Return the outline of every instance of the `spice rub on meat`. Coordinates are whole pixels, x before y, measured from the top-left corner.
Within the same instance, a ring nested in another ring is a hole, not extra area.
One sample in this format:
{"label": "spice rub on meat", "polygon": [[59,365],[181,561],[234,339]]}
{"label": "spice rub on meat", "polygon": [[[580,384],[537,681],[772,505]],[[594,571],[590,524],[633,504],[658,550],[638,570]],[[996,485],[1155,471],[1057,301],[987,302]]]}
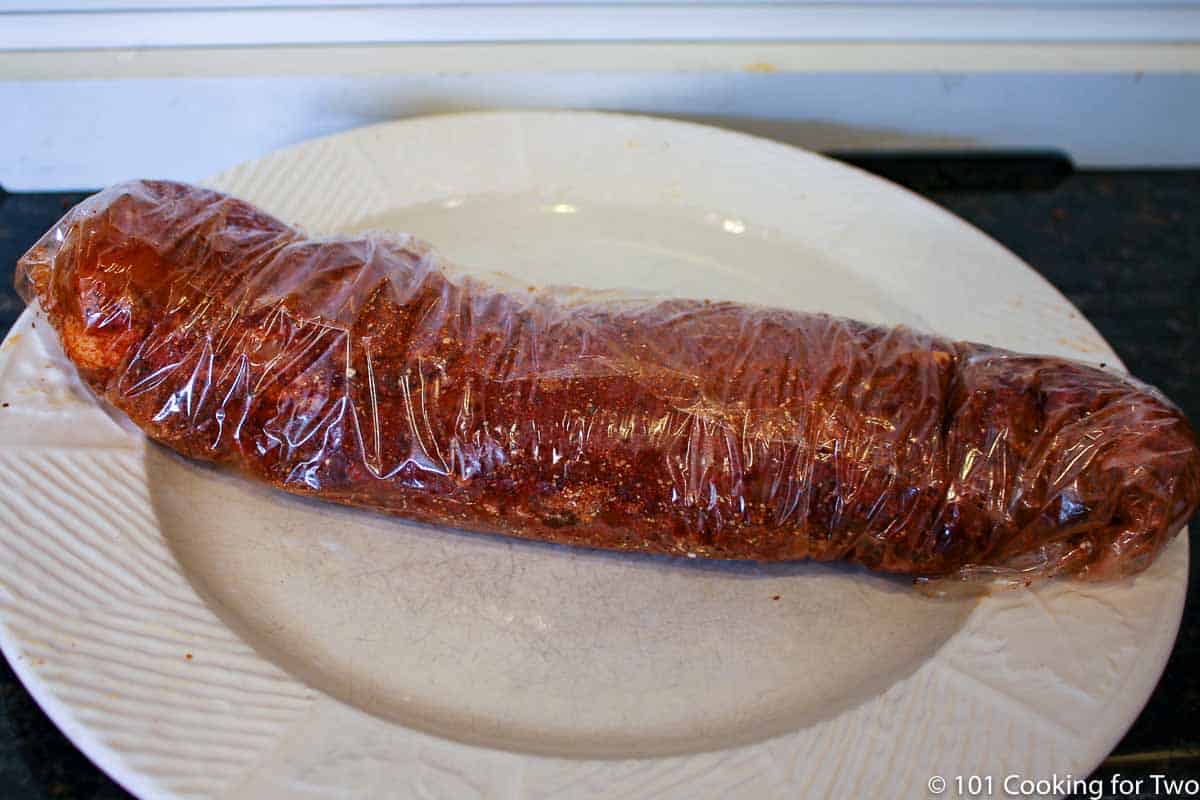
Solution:
{"label": "spice rub on meat", "polygon": [[184,184],[140,180],[110,188],[72,209],[19,263],[18,284],[26,300],[38,300],[84,380],[155,440],[189,457],[225,464],[287,491],[429,522],[582,546],[708,558],[849,560],[877,570],[922,576],[979,575],[1115,577],[1143,570],[1193,513],[1200,498],[1200,456],[1193,431],[1177,409],[1144,384],[1086,365],[826,316],[719,302],[578,296],[549,291],[512,291],[448,272],[427,246],[403,234],[313,239],[235,198]]}

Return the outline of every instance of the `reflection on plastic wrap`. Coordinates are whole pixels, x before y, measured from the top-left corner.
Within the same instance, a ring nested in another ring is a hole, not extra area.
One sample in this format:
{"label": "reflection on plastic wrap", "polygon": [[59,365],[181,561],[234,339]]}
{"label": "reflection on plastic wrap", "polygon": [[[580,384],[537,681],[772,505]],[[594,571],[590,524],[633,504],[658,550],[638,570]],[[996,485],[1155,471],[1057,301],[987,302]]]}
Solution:
{"label": "reflection on plastic wrap", "polygon": [[405,235],[312,239],[242,202],[201,188],[167,182],[133,182],[108,189],[72,210],[20,261],[17,285],[28,302],[38,298],[85,381],[153,438],[188,456],[223,463],[292,492],[448,525],[578,545],[709,558],[850,560],[874,569],[924,576],[1032,578],[1060,573],[1103,579],[1142,570],[1187,520],[1200,498],[1200,459],[1193,432],[1176,408],[1145,385],[1087,366],[824,316],[702,300],[645,300],[620,295],[497,287],[447,271],[427,246]]}

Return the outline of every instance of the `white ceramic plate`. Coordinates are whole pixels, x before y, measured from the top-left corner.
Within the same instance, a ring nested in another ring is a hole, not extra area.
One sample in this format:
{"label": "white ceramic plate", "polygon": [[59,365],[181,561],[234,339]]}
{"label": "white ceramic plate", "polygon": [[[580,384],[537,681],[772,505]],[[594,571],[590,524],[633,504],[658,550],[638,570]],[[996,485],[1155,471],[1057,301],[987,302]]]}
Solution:
{"label": "white ceramic plate", "polygon": [[[110,416],[82,389],[49,332],[28,312],[9,335],[0,358],[0,504],[0,644],[27,686],[59,726],[101,767],[142,797],[314,798],[355,797],[925,797],[930,776],[1085,776],[1112,747],[1148,698],[1174,641],[1186,586],[1186,536],[1138,579],[1104,586],[1061,582],[975,600],[929,599],[898,582],[835,566],[754,567],[611,555],[425,527],[289,497],[168,455]],[[1071,305],[1015,257],[961,221],[892,185],[809,153],[720,130],[642,118],[584,113],[491,113],[426,118],[367,128],[302,145],[220,174],[209,182],[318,232],[389,228],[416,232],[471,269],[507,271],[521,279],[759,302],[925,326],[955,337],[1115,363],[1116,356]]]}

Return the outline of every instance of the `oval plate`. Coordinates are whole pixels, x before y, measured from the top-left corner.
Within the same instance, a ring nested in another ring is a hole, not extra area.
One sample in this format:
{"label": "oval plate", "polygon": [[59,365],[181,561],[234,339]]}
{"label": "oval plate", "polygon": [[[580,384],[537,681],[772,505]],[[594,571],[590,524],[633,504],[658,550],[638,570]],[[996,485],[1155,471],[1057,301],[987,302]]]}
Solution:
{"label": "oval plate", "polygon": [[[293,498],[169,455],[104,410],[80,384],[46,326],[27,311],[3,344],[0,367],[6,409],[0,431],[0,646],[41,706],[87,755],[132,791],[146,798],[741,796],[925,796],[932,775],[1087,776],[1134,720],[1160,675],[1175,637],[1187,583],[1186,535],[1137,579],[1100,586],[1060,581],[979,598],[932,599],[897,581],[834,565],[753,566],[607,554],[437,529]],[[506,273],[499,279],[740,300],[927,327],[948,336],[1114,364],[1117,356],[1061,295],[1007,250],[936,206],[857,170],[794,148],[707,127],[616,114],[519,112],[431,117],[375,126],[303,144],[220,174],[208,182],[318,233],[388,228],[419,234],[468,269]]]}

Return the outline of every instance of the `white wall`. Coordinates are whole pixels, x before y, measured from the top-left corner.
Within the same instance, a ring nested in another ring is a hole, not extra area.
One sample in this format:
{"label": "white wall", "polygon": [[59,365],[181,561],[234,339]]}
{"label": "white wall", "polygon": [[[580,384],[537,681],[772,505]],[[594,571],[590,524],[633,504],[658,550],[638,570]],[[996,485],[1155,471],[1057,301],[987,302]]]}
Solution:
{"label": "white wall", "polygon": [[643,112],[699,119],[819,149],[972,148],[1053,148],[1065,151],[1083,166],[1200,165],[1200,74],[766,74],[742,73],[585,73],[405,76],[177,78],[0,82],[0,108],[10,112],[0,124],[0,183],[10,190],[95,187],[134,176],[196,179],[285,145],[361,125],[417,114],[462,109],[517,107],[591,108]]}
{"label": "white wall", "polygon": [[373,122],[440,110],[518,107],[598,108],[697,118],[819,149],[1051,148],[1064,151],[1084,166],[1200,166],[1200,2],[1129,3],[1122,0],[941,0],[934,2],[731,0],[721,3],[559,0],[477,0],[339,0],[316,7],[313,0],[11,0],[0,11],[0,183],[12,190],[96,186],[138,174],[193,179],[297,141]]}

